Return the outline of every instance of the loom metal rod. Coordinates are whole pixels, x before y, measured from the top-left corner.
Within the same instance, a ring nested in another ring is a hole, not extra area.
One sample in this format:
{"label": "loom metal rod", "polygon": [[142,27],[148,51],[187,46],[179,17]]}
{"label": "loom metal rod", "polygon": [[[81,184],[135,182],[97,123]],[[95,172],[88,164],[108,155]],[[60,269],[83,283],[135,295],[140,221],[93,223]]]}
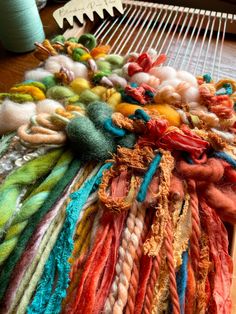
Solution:
{"label": "loom metal rod", "polygon": [[220,71],[221,62],[223,49],[224,42],[226,30],[227,23],[228,17],[228,13],[225,18],[223,29],[221,44],[220,52],[219,55],[218,70],[218,74],[217,79],[219,79]]}
{"label": "loom metal rod", "polygon": [[181,50],[186,37],[188,33],[190,27],[192,23],[192,21],[194,17],[195,10],[195,8],[191,14],[190,21],[189,19],[188,25],[186,29],[180,45],[177,51],[176,57],[175,57],[174,61],[173,66],[175,65],[178,59],[180,51]]}
{"label": "loom metal rod", "polygon": [[[133,25],[136,21],[138,17],[138,15],[137,14],[137,18],[134,19],[130,25],[129,29],[128,27],[127,29],[124,37],[123,38],[123,39],[127,38],[126,39],[123,44],[122,46],[122,40],[120,43],[116,48],[114,52],[115,53],[121,53],[129,40],[132,35],[136,29],[136,27],[133,27],[132,31],[131,29]],[[146,12],[147,8],[147,6],[143,11],[138,20],[136,25],[138,25],[142,19],[142,18]],[[142,12],[142,8],[141,6],[141,10]],[[121,49],[120,47],[121,45]]]}
{"label": "loom metal rod", "polygon": [[169,6],[168,5],[167,10],[170,10],[170,13],[167,19],[160,35],[157,43],[156,44],[154,49],[157,50],[157,46],[158,47],[164,33],[166,28],[173,13],[173,6]]}
{"label": "loom metal rod", "polygon": [[212,34],[213,36],[214,27],[216,19],[216,15],[214,11],[214,13],[212,12],[214,15],[213,15],[214,17],[211,28],[210,35],[208,40],[207,49],[204,60],[202,72],[203,73],[205,72],[206,62],[208,58],[209,49],[211,44]]}
{"label": "loom metal rod", "polygon": [[[177,47],[179,41],[182,34],[182,32],[184,28],[189,16],[190,8],[189,8],[187,12],[184,20],[179,33],[176,41],[175,42],[174,46]],[[169,65],[170,65],[173,53],[174,53],[174,49],[172,49],[171,54],[169,58],[168,66]]]}
{"label": "loom metal rod", "polygon": [[150,43],[149,49],[152,48],[157,36],[162,25],[167,14],[167,8],[165,8],[165,12],[164,15],[163,15],[161,20],[155,33],[155,35],[152,40],[151,45]]}
{"label": "loom metal rod", "polygon": [[174,19],[173,19],[171,24],[167,33],[160,49],[158,50],[157,55],[160,55],[164,47],[166,42],[169,37],[171,31],[173,27],[177,17],[179,13],[180,8],[179,6],[175,13]]}
{"label": "loom metal rod", "polygon": [[[143,52],[145,48],[147,43],[148,43],[150,37],[155,27],[158,22],[160,16],[163,10],[164,6],[163,4],[159,12],[157,17],[153,20],[155,21],[152,26],[150,30],[149,35],[148,35],[144,44],[141,50],[141,54]],[[149,27],[153,21],[151,19],[150,22]],[[155,14],[156,16],[156,13]]]}
{"label": "loom metal rod", "polygon": [[[130,8],[123,17],[117,25],[115,30],[113,30],[113,32],[111,36],[109,36],[109,38],[106,42],[107,46],[108,45],[119,29],[122,23],[126,18],[132,8],[131,6]],[[105,39],[105,38],[109,32],[109,31],[113,29],[113,27],[115,24],[113,23],[109,29],[105,34],[102,39],[102,40]],[[135,8],[129,18],[128,21],[128,23],[131,18],[132,20],[133,14],[134,16],[137,10],[137,8]],[[120,33],[118,37],[113,45],[114,46],[119,39],[123,32],[124,32],[124,28]]]}
{"label": "loom metal rod", "polygon": [[212,72],[212,77],[214,77],[215,66],[216,62],[217,51],[219,42],[219,38],[221,30],[222,19],[222,15],[221,13],[219,20],[219,24],[218,28],[216,41],[214,54],[212,68],[211,74]]}
{"label": "loom metal rod", "polygon": [[188,42],[187,46],[185,50],[184,57],[183,55],[182,61],[180,65],[179,69],[182,69],[182,67],[187,58],[187,55],[195,33],[196,28],[197,28],[200,17],[200,12],[202,11],[198,10],[198,14],[196,11],[197,17],[197,18],[192,31]]}
{"label": "loom metal rod", "polygon": [[201,20],[198,30],[197,34],[196,35],[195,40],[193,44],[191,52],[189,57],[188,62],[186,67],[188,68],[191,60],[192,60],[194,52],[195,52],[195,48],[198,41],[198,40],[200,33],[201,29],[202,31],[202,26],[205,19],[206,13],[206,12],[205,10]]}
{"label": "loom metal rod", "polygon": [[[137,39],[139,39],[139,44],[135,49],[135,51],[139,51],[138,49],[141,43],[142,39],[139,38],[140,35],[143,30],[143,29],[149,18],[152,12],[152,10],[154,6],[153,4],[150,8],[151,9],[149,13],[148,13],[141,26],[139,29],[139,30],[132,44],[129,48],[127,52],[128,53],[130,52],[136,42]],[[143,33],[144,36],[148,30],[147,26],[146,29]],[[137,25],[136,26],[137,28]]]}
{"label": "loom metal rod", "polygon": [[196,64],[194,71],[195,76],[196,74],[196,73],[200,59],[202,52],[203,47],[205,42],[205,39],[207,34],[211,19],[211,15],[209,15],[208,18],[207,26],[206,26],[202,41],[200,49],[200,53],[199,51],[198,56]]}

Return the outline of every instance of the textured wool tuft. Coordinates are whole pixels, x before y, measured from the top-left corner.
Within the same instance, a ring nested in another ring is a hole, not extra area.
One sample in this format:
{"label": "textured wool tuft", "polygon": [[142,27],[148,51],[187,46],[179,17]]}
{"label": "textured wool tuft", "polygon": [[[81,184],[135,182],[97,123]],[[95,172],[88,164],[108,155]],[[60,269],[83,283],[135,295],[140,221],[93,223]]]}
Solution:
{"label": "textured wool tuft", "polygon": [[28,123],[31,117],[32,116],[36,114],[36,106],[35,104],[31,102],[20,104],[14,102],[7,99],[6,100],[5,99],[0,107],[0,134],[2,134],[13,131],[17,130],[18,127],[24,124]]}

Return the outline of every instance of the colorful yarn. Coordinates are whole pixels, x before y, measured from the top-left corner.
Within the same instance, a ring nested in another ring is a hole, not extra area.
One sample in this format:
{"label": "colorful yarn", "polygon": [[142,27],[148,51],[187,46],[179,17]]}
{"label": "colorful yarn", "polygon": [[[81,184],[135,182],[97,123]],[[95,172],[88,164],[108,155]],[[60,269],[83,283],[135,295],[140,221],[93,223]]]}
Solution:
{"label": "colorful yarn", "polygon": [[[96,38],[89,33],[79,37],[59,37],[36,44],[35,56],[42,62],[39,68],[27,72],[23,82],[15,85],[9,92],[0,94],[0,133],[5,136],[1,138],[0,159],[0,262],[1,266],[0,283],[0,313],[106,313],[146,314],[155,313],[227,313],[231,312],[230,288],[232,277],[232,262],[228,252],[228,236],[222,221],[232,223],[236,222],[235,195],[236,190],[235,151],[236,115],[233,108],[236,97],[236,82],[230,78],[215,82],[208,76],[194,77],[191,73],[166,66],[160,66],[166,59],[165,55],[158,56],[154,50],[142,53],[130,53],[125,57],[109,53],[110,46],[96,46]],[[15,137],[5,134],[10,131],[17,131]]]}
{"label": "colorful yarn", "polygon": [[[28,309],[28,313],[34,312],[39,313],[43,312],[44,313],[60,313],[60,304],[62,299],[65,295],[65,290],[67,287],[68,281],[69,265],[67,261],[72,251],[73,243],[72,238],[78,217],[78,215],[90,193],[96,181],[100,179],[103,171],[111,166],[109,163],[100,168],[94,170],[95,175],[88,179],[86,181],[80,190],[71,195],[72,200],[69,204],[66,210],[67,214],[64,225],[59,237],[46,265],[45,270],[40,282],[32,304]],[[58,270],[57,281],[57,286],[52,293],[52,284],[47,284],[47,279],[56,266]],[[43,295],[49,296],[47,304],[42,303]],[[56,256],[57,256],[54,266],[52,264]],[[58,258],[61,251],[61,257],[59,260]]]}
{"label": "colorful yarn", "polygon": [[0,283],[0,297],[1,299],[9,282],[11,274],[14,268],[25,248],[27,243],[35,229],[35,228],[42,218],[50,209],[60,196],[63,191],[68,184],[73,178],[77,172],[80,165],[80,161],[74,160],[71,164],[67,172],[67,176],[63,176],[59,182],[55,186],[52,190],[47,200],[37,212],[30,218],[27,227],[23,231],[19,237],[18,244],[14,251],[10,255],[6,261],[2,269],[0,277],[1,278]]}
{"label": "colorful yarn", "polygon": [[145,175],[139,191],[137,197],[138,202],[142,202],[145,200],[147,192],[148,187],[159,165],[161,161],[161,154],[158,154],[153,160],[150,165],[148,170]]}

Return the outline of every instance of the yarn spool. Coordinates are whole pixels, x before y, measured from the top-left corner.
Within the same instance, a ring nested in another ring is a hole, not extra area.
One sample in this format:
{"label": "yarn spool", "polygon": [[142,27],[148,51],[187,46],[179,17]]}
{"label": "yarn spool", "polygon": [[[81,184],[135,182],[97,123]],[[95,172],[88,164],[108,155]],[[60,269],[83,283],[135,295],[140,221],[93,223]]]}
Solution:
{"label": "yarn spool", "polygon": [[35,0],[9,0],[7,1],[0,1],[0,38],[4,47],[8,50],[21,53],[30,51],[34,49],[34,42],[42,42],[45,38],[43,27],[40,18],[36,4]]}

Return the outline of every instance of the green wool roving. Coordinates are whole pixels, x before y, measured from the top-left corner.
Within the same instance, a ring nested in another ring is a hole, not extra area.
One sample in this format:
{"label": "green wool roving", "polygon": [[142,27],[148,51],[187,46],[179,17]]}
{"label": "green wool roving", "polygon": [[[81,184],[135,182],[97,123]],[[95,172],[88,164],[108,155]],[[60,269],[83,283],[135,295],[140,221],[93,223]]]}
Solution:
{"label": "green wool roving", "polygon": [[46,87],[42,82],[36,81],[26,80],[28,81],[25,81],[19,84],[14,85],[15,87],[22,86],[34,86],[38,88],[44,92],[46,91]]}
{"label": "green wool roving", "polygon": [[91,91],[92,90],[86,89],[88,90],[85,90],[81,93],[79,98],[79,102],[87,105],[92,102],[100,100],[100,97]]}
{"label": "green wool roving", "polygon": [[78,43],[78,38],[76,37],[69,37],[67,40],[67,41],[75,43]]}
{"label": "green wool roving", "polygon": [[104,130],[104,128],[103,126],[106,119],[110,118],[113,112],[112,108],[105,103],[106,102],[97,101],[88,105],[87,110],[87,114],[91,121],[94,123],[95,127],[100,129]]}
{"label": "green wool roving", "polygon": [[58,42],[60,43],[64,43],[65,41],[65,37],[62,35],[58,35],[54,37],[51,41],[52,44],[54,44]]}
{"label": "green wool roving", "polygon": [[83,49],[81,48],[75,48],[73,51],[72,55],[72,59],[75,61],[80,61],[81,57],[87,52]]}
{"label": "green wool roving", "polygon": [[99,59],[96,63],[98,67],[99,70],[105,73],[107,73],[111,72],[112,68],[110,63],[106,61],[100,60]]}
{"label": "green wool roving", "polygon": [[112,55],[107,55],[105,59],[105,61],[109,62],[109,63],[111,67],[111,69],[115,69],[120,68],[123,66],[124,62],[124,57],[123,57],[119,55],[111,54]]}
{"label": "green wool roving", "polygon": [[74,96],[75,95],[71,89],[67,87],[63,86],[56,86],[49,88],[47,91],[47,97],[53,99],[57,100],[62,99],[63,99]]}
{"label": "green wool roving", "polygon": [[53,207],[57,200],[62,195],[64,190],[67,186],[73,179],[80,167],[81,162],[75,159],[71,164],[66,174],[62,176],[61,180],[55,185],[47,199],[38,211],[30,218],[27,226],[20,235],[18,239],[18,244],[13,252],[11,253],[3,267],[0,274],[0,299],[3,295],[10,279],[11,274],[22,253],[23,253],[29,240],[37,225],[45,214]]}
{"label": "green wool roving", "polygon": [[97,44],[96,37],[95,39],[94,35],[90,34],[84,34],[82,35],[81,35],[78,41],[78,43],[82,44],[83,45],[90,50],[92,50]]}
{"label": "green wool roving", "polygon": [[49,76],[45,77],[43,80],[42,78],[42,82],[46,87],[46,89],[50,89],[50,88],[55,86],[57,84],[56,80],[54,76]]}
{"label": "green wool roving", "polygon": [[87,117],[79,117],[71,120],[67,126],[66,131],[69,138],[72,143],[72,148],[79,154],[81,159],[86,161],[90,160],[103,161],[110,157],[112,152],[114,152],[115,148],[114,141],[110,138],[105,136],[100,130],[96,129],[94,125],[91,120]]}

